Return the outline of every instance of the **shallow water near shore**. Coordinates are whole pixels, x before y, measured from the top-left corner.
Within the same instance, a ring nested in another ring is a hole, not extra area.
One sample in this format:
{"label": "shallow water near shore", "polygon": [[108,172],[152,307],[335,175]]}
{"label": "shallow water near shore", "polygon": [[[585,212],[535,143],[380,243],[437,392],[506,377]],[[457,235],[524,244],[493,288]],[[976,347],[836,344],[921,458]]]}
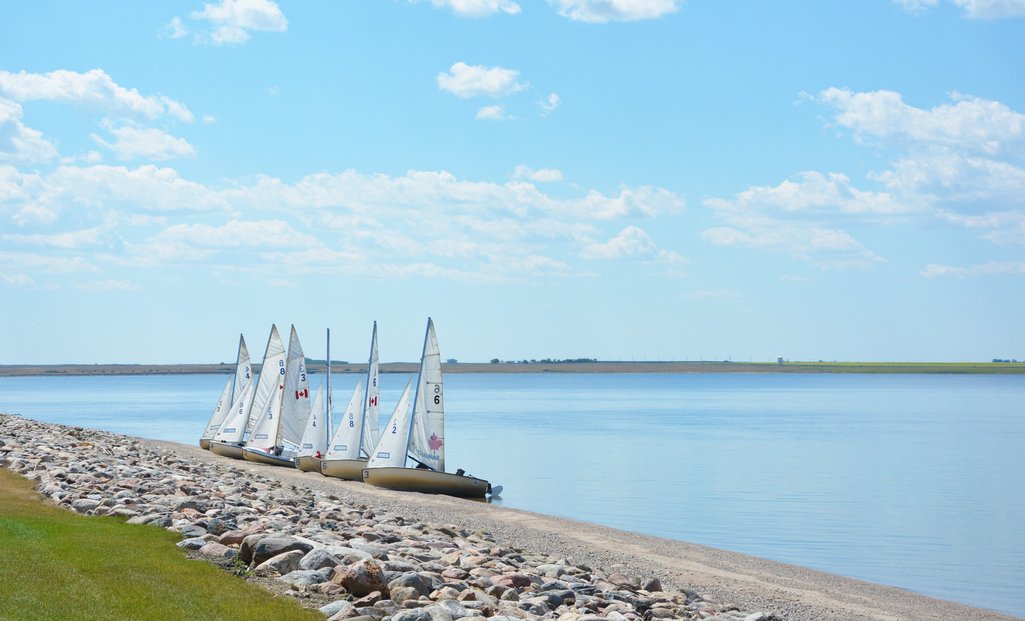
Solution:
{"label": "shallow water near shore", "polygon": [[[451,375],[446,377],[447,463],[505,486],[504,505],[728,549],[918,591],[1025,617],[1025,458],[1025,377],[938,375],[766,375],[579,374]],[[37,419],[193,444],[203,429],[226,376],[0,377],[0,410]],[[389,412],[408,376],[382,375],[382,409]],[[336,403],[344,404],[358,377],[333,374]]]}

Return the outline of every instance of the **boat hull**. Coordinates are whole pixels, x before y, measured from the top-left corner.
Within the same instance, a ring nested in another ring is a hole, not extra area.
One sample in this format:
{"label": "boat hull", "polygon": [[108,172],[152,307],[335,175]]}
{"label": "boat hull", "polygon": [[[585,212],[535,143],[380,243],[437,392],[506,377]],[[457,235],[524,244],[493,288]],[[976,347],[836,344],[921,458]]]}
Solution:
{"label": "boat hull", "polygon": [[307,472],[321,472],[322,459],[314,456],[310,455],[308,456],[302,456],[295,459],[295,465],[299,470]]}
{"label": "boat hull", "polygon": [[222,456],[237,459],[243,459],[243,448],[239,445],[215,441],[211,441],[209,446],[212,453]]}
{"label": "boat hull", "polygon": [[367,459],[344,459],[328,460],[326,459],[321,461],[321,473],[326,476],[357,481],[363,481],[363,471],[366,467],[367,463]]}
{"label": "boat hull", "polygon": [[383,467],[385,468],[365,468],[362,472],[364,482],[374,486],[399,491],[411,491],[424,493],[439,494],[470,498],[483,498],[490,492],[490,485],[488,481],[474,477],[416,468]]}
{"label": "boat hull", "polygon": [[295,461],[293,457],[282,457],[269,454],[261,450],[246,447],[242,449],[242,458],[248,461],[270,465],[293,468],[296,466]]}
{"label": "boat hull", "polygon": [[210,439],[202,438],[199,441],[199,447],[205,450],[209,450],[211,441]]}

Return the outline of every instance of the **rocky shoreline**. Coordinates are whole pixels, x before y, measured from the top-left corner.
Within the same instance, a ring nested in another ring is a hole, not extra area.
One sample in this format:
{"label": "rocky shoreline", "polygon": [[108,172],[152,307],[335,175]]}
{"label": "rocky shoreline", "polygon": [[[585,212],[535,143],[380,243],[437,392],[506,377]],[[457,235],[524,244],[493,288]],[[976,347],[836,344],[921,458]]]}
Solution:
{"label": "rocky shoreline", "polygon": [[[366,621],[532,621],[542,619],[564,621],[651,621],[663,619],[706,619],[714,621],[770,621],[816,619],[1011,619],[1004,615],[745,556],[452,498],[394,493],[302,472],[225,459],[193,447],[47,423],[0,413],[0,465],[34,480],[39,491],[54,503],[83,514],[120,516],[130,523],[161,527],[181,534],[180,547],[324,613],[327,619]],[[816,592],[811,590],[815,579],[823,582]]]}

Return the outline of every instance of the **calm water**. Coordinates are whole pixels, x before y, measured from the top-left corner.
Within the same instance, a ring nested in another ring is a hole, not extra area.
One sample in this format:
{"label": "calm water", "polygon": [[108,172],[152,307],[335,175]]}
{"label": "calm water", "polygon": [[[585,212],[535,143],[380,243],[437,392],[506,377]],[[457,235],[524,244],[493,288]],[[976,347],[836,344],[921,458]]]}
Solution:
{"label": "calm water", "polygon": [[[446,375],[448,464],[505,486],[502,504],[763,556],[1025,616],[1025,377],[894,375],[604,375],[586,374],[466,375]],[[150,377],[0,378],[0,410],[40,419],[188,443],[197,441],[226,376],[154,376]],[[384,410],[390,411],[407,379],[405,375],[382,376]],[[336,404],[346,402],[357,376],[333,375]]]}

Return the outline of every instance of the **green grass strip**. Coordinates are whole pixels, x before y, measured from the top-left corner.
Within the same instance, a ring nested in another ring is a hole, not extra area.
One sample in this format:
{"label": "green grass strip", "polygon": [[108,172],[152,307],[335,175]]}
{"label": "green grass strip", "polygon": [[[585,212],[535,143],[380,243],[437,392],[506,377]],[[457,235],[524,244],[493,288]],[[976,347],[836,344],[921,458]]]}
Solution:
{"label": "green grass strip", "polygon": [[278,597],[208,563],[193,561],[174,545],[181,537],[160,528],[125,524],[121,519],[110,517],[87,517],[45,503],[29,481],[0,467],[0,619],[24,621],[45,620],[121,621],[126,620],[199,620],[272,619],[276,621],[311,621],[324,619],[319,612],[301,608],[295,601]]}

